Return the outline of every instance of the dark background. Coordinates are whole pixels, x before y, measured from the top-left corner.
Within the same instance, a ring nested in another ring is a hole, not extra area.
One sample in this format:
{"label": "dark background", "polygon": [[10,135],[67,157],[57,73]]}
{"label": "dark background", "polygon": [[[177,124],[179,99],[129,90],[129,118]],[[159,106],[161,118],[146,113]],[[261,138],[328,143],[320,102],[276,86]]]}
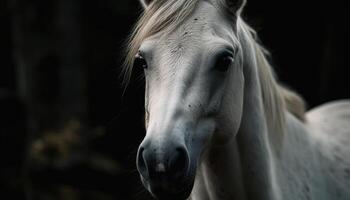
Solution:
{"label": "dark background", "polygon": [[[144,135],[143,122],[143,83],[139,72],[135,72],[131,84],[124,95],[119,76],[125,40],[142,9],[136,0],[0,0],[0,199],[11,199],[59,200],[94,199],[150,199],[140,184],[134,163],[137,147]],[[349,41],[349,10],[344,1],[311,1],[249,0],[244,17],[258,32],[263,44],[271,51],[274,66],[281,81],[304,96],[310,108],[327,101],[350,97],[348,65]]]}

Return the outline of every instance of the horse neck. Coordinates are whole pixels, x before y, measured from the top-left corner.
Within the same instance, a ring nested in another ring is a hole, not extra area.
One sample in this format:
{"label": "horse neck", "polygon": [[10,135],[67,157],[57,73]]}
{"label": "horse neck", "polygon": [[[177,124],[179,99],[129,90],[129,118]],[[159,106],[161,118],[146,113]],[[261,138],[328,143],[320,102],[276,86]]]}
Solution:
{"label": "horse neck", "polygon": [[[309,169],[316,169],[314,150],[308,134],[304,124],[291,114],[286,109],[282,110],[285,117],[284,134],[274,127],[268,125],[268,119],[265,114],[264,105],[262,99],[261,82],[258,75],[258,63],[256,57],[254,48],[255,42],[248,38],[247,34],[240,34],[241,42],[244,46],[245,69],[244,74],[246,82],[245,87],[243,113],[241,126],[237,136],[237,146],[241,164],[243,184],[247,199],[282,199],[281,194],[285,194],[290,192],[290,196],[294,196],[293,192],[297,193],[302,191],[292,189],[297,185],[304,190],[308,181],[306,177],[313,173],[318,173]],[[280,136],[283,134],[280,143],[276,149],[276,141],[270,140]],[[308,164],[302,164],[308,161]],[[292,173],[294,177],[290,177]]]}
{"label": "horse neck", "polygon": [[269,145],[267,130],[261,98],[259,96],[259,90],[255,87],[259,84],[256,76],[256,80],[250,80],[248,85],[245,86],[245,91],[243,115],[240,128],[235,140],[230,141],[229,143],[219,147],[210,147],[208,151],[204,156],[203,162],[201,163],[197,177],[193,196],[199,197],[198,199],[222,200],[229,199],[249,199],[272,200],[276,199],[274,193],[275,189],[274,180],[274,176],[272,173],[273,163],[272,154]]}
{"label": "horse neck", "polygon": [[244,74],[245,78],[244,93],[243,114],[240,128],[236,137],[236,140],[232,140],[230,143],[220,147],[211,147],[205,155],[199,171],[194,190],[195,196],[199,193],[203,194],[203,187],[206,193],[198,199],[249,199],[272,200],[276,199],[275,194],[274,176],[272,173],[273,161],[269,144],[268,137],[267,124],[265,118],[263,106],[255,57],[252,44],[245,39],[243,33],[244,51],[245,69]]}
{"label": "horse neck", "polygon": [[[310,199],[312,195],[312,191],[317,191],[319,186],[312,184],[316,182],[322,182],[324,176],[321,171],[320,167],[317,145],[312,139],[310,134],[304,123],[300,121],[293,115],[289,113],[286,113],[286,117],[285,132],[281,147],[278,152],[273,154],[274,166],[275,179],[280,188],[280,192],[286,197],[290,197],[285,199],[296,199],[295,195],[299,195],[297,198],[303,200]],[[321,191],[326,191],[326,188],[322,188]],[[325,196],[320,195],[322,199]],[[314,199],[321,199],[318,197]],[[319,192],[317,192],[318,196]]]}
{"label": "horse neck", "polygon": [[278,199],[276,191],[277,191],[274,172],[274,164],[272,156],[272,150],[270,146],[268,131],[269,132],[264,110],[261,91],[260,82],[258,75],[257,62],[253,44],[245,33],[240,35],[240,36],[244,51],[245,67],[244,65],[245,86],[243,110],[243,114],[240,128],[237,137],[237,142],[242,171],[242,179],[247,200],[248,199],[252,199],[271,200]]}

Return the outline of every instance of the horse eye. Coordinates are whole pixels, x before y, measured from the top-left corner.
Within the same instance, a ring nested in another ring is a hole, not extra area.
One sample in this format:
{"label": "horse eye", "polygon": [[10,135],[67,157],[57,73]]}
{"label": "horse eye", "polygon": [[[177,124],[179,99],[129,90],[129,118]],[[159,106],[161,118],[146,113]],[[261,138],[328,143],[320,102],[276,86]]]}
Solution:
{"label": "horse eye", "polygon": [[229,68],[233,62],[233,58],[232,55],[225,55],[227,54],[220,56],[217,61],[215,65],[215,69],[221,72],[226,72]]}
{"label": "horse eye", "polygon": [[138,67],[142,68],[141,67],[145,69],[147,68],[147,63],[145,59],[139,54],[138,53],[135,57],[134,63],[134,67]]}

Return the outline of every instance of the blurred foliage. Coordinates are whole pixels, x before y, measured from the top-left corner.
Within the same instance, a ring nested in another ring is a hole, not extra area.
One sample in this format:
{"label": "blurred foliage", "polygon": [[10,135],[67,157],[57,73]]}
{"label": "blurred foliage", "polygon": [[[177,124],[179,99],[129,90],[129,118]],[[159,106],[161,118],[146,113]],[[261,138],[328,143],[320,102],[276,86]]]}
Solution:
{"label": "blurred foliage", "polygon": [[100,127],[94,129],[90,132],[83,129],[81,123],[77,120],[69,120],[61,129],[48,131],[38,134],[42,136],[34,140],[30,147],[29,156],[31,184],[30,191],[32,197],[39,200],[73,200],[88,199],[104,200],[115,199],[116,195],[122,195],[118,189],[114,191],[111,189],[119,186],[124,177],[128,172],[126,168],[120,163],[112,158],[96,152],[93,146],[94,141],[105,135],[105,129]]}
{"label": "blurred foliage", "polygon": [[48,131],[41,134],[42,136],[37,139],[31,144],[29,156],[32,167],[37,168],[55,168],[60,169],[84,162],[96,169],[103,170],[113,174],[121,171],[121,165],[110,158],[104,156],[94,152],[90,145],[96,138],[101,137],[105,134],[105,129],[101,127],[95,128],[92,133],[86,132],[82,133],[81,123],[76,120],[71,120],[60,130],[56,131]]}

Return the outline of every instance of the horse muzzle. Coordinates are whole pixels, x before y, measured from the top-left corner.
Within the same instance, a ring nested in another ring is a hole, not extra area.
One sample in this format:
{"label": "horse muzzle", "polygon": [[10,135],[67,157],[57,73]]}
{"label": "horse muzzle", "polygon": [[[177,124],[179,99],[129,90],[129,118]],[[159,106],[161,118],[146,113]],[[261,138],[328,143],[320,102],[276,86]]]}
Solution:
{"label": "horse muzzle", "polygon": [[153,141],[149,139],[145,139],[145,141],[140,145],[137,156],[137,167],[144,185],[150,192],[154,196],[158,199],[186,199],[190,194],[193,186],[194,176],[191,169],[190,156],[185,145],[174,140],[174,142],[161,142]]}

